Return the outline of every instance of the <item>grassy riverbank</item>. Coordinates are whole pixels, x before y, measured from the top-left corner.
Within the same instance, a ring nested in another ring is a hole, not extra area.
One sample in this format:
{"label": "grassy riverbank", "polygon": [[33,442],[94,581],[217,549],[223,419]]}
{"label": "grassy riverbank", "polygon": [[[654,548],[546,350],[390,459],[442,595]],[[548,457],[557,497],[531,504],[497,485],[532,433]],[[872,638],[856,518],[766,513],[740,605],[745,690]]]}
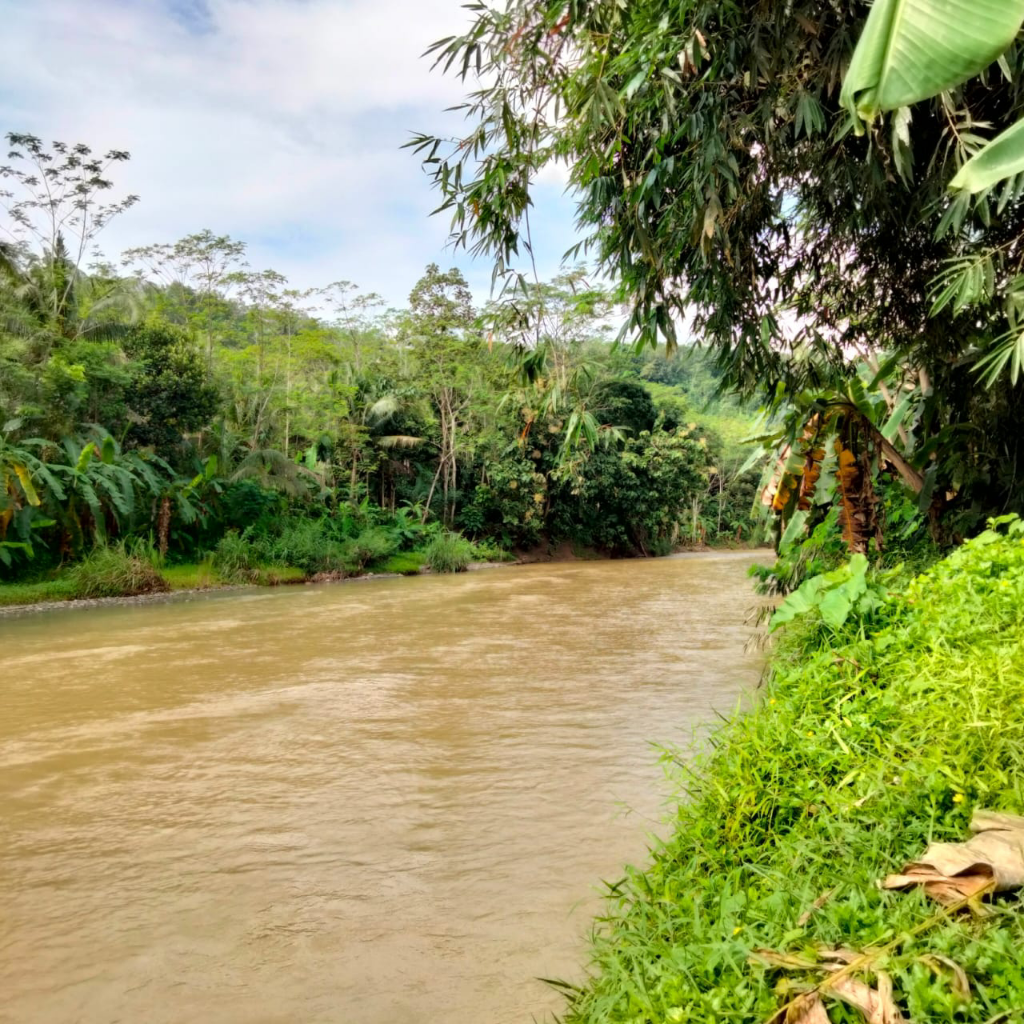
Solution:
{"label": "grassy riverbank", "polygon": [[300,552],[295,564],[285,558],[270,560],[262,549],[241,540],[222,546],[203,562],[164,565],[152,550],[140,545],[114,545],[96,549],[80,562],[47,573],[32,581],[0,584],[0,608],[100,598],[133,597],[147,594],[214,589],[241,585],[270,586],[386,574],[415,575],[425,572],[460,572],[479,562],[509,561],[515,559],[491,545],[477,545],[456,534],[441,533],[420,549],[360,557],[363,552],[337,554],[328,549]]}
{"label": "grassy riverbank", "polygon": [[[759,950],[782,952],[814,965],[823,950],[841,947],[872,955],[853,975],[873,987],[887,974],[905,1019],[914,1023],[1024,1021],[1024,918],[1017,893],[990,902],[988,916],[944,912],[920,892],[882,892],[876,882],[922,852],[930,841],[965,839],[975,806],[1024,813],[1024,542],[1017,524],[1012,537],[988,532],[891,595],[869,618],[831,630],[815,612],[789,629],[774,654],[761,707],[720,729],[710,755],[685,779],[675,832],[655,853],[652,864],[617,887],[593,945],[593,980],[571,993],[567,1022],[690,1023],[728,1021],[758,1024],[772,1020],[784,1005],[828,977],[824,970],[776,967]],[[832,1024],[863,1022],[865,1017],[824,990],[822,997]]]}

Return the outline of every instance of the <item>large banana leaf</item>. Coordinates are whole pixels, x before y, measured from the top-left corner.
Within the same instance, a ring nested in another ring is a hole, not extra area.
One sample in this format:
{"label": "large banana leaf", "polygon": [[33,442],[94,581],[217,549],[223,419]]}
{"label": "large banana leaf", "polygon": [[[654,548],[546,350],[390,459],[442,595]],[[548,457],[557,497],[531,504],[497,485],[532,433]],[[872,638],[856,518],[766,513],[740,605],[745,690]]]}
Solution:
{"label": "large banana leaf", "polygon": [[858,132],[862,132],[861,121],[871,122],[881,111],[893,110],[929,98],[978,74],[999,57],[1013,41],[1024,19],[1024,0],[875,0],[856,48],[843,85],[841,101],[851,112]]}
{"label": "large banana leaf", "polygon": [[971,193],[977,193],[1004,179],[1024,172],[1024,120],[1021,120],[1000,134],[963,165],[950,183],[950,189],[961,189]]}

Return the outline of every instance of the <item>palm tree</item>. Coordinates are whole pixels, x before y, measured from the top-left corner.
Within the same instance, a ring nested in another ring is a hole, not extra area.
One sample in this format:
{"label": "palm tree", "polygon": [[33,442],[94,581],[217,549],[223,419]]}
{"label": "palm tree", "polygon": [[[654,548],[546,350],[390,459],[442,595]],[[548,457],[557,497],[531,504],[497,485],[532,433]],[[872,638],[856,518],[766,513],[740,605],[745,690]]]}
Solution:
{"label": "palm tree", "polygon": [[[8,294],[16,311],[22,314],[4,325],[11,333],[45,339],[39,357],[44,358],[54,343],[88,337],[99,341],[121,337],[140,316],[145,297],[143,286],[137,281],[114,278],[104,280],[82,273],[71,260],[62,236],[58,234],[54,248],[41,259],[26,262],[18,248],[10,243],[0,243],[0,290]],[[120,314],[117,323],[108,315],[115,311]]]}
{"label": "palm tree", "polygon": [[293,497],[307,495],[311,487],[320,486],[315,473],[293,460],[277,449],[265,448],[252,449],[240,462],[230,478],[232,482],[242,480],[254,480],[261,486],[268,489],[276,490]]}

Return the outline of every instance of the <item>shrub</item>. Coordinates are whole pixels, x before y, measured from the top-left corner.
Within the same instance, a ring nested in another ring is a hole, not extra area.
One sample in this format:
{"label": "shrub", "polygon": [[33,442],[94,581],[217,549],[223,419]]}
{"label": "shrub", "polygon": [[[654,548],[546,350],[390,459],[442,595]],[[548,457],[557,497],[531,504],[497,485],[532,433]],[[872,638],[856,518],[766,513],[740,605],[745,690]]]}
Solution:
{"label": "shrub", "polygon": [[167,591],[169,587],[150,559],[144,556],[144,551],[133,550],[122,543],[116,545],[97,547],[83,560],[69,570],[68,577],[77,596],[86,598],[128,596]]}
{"label": "shrub", "polygon": [[425,563],[435,572],[444,573],[465,571],[474,558],[474,545],[459,534],[448,532],[437,536],[427,547],[424,552]]}
{"label": "shrub", "polygon": [[507,552],[501,545],[494,541],[478,541],[474,543],[474,560],[486,562],[506,562],[513,561],[514,557]]}
{"label": "shrub", "polygon": [[309,574],[344,571],[349,568],[347,545],[331,536],[330,523],[325,519],[294,518],[286,520],[279,535],[266,543],[267,554],[273,562],[298,568]]}
{"label": "shrub", "polygon": [[399,540],[391,533],[382,527],[371,527],[364,530],[357,536],[347,541],[341,546],[344,566],[349,572],[357,573],[372,563],[382,561],[395,552],[399,545]]}

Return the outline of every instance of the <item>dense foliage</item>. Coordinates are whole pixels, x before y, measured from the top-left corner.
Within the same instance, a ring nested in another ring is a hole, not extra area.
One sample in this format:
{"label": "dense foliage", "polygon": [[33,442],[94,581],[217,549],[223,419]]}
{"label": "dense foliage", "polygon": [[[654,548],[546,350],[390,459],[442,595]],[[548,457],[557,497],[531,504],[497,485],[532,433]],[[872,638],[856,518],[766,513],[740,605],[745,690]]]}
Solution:
{"label": "dense foliage", "polygon": [[[808,0],[784,4],[698,0],[517,0],[502,6],[475,5],[469,30],[438,42],[432,51],[442,67],[481,84],[465,101],[466,129],[456,139],[421,135],[413,140],[452,215],[454,242],[494,257],[497,273],[527,294],[534,286],[514,273],[516,257],[529,251],[531,192],[539,170],[564,162],[577,193],[579,230],[631,310],[627,331],[641,340],[674,339],[683,321],[712,349],[725,381],[790,414],[780,441],[798,476],[811,453],[843,442],[855,492],[830,475],[834,495],[866,529],[848,537],[854,551],[882,541],[869,482],[878,468],[903,458],[906,479],[939,541],[954,541],[981,527],[986,515],[1024,507],[1020,368],[1024,257],[1020,175],[995,188],[949,194],[949,183],[997,126],[1009,125],[1022,107],[1024,48],[1010,44],[1017,4],[983,4],[976,13],[948,4],[877,4],[879,16],[909,35],[913,26],[943,73],[942,94],[874,120],[862,134],[841,103],[841,87],[871,4]],[[957,40],[963,46],[996,21],[1003,27],[979,46],[994,64],[977,78],[954,60]],[[924,68],[916,53],[875,40],[906,80]],[[865,366],[868,392],[878,392],[885,409],[872,418],[849,388]],[[863,106],[868,84],[852,84]],[[924,88],[905,102],[933,95]],[[892,437],[881,436],[896,417]]]}
{"label": "dense foliage", "polygon": [[[994,897],[985,916],[942,910],[921,891],[882,892],[875,882],[920,855],[929,841],[962,841],[974,807],[1021,812],[1024,774],[1024,525],[1008,517],[908,583],[889,580],[888,596],[838,618],[825,602],[804,610],[776,653],[770,681],[757,708],[718,731],[700,768],[686,771],[676,828],[645,872],[634,871],[610,892],[614,910],[595,940],[593,979],[571,992],[566,1020],[588,1024],[731,1021],[759,1024],[827,978],[828,953],[840,947],[863,956],[851,976],[876,988],[887,975],[903,1019],[921,1023],[1017,1020],[1024,1000],[1019,952],[1024,940],[1018,893]],[[824,987],[821,995],[833,1024],[867,1019]],[[819,591],[835,594],[835,578]]]}
{"label": "dense foliage", "polygon": [[[243,243],[207,231],[125,253],[121,266],[82,262],[106,220],[126,212],[135,200],[100,204],[113,185],[106,170],[128,156],[121,151],[96,161],[84,146],[46,146],[30,136],[11,136],[7,232],[0,292],[0,574],[22,576],[83,557],[97,545],[141,537],[163,561],[199,560],[212,553],[222,579],[245,580],[290,566],[307,574],[361,572],[406,551],[443,548],[442,527],[509,550],[564,540],[618,554],[666,553],[683,540],[751,537],[750,478],[740,479],[738,441],[752,417],[734,403],[715,403],[707,427],[701,424],[715,381],[708,364],[693,353],[643,358],[614,350],[606,339],[610,299],[575,270],[547,284],[537,304],[547,323],[530,341],[530,371],[514,355],[524,343],[501,309],[477,309],[460,272],[431,266],[411,291],[408,309],[384,310],[379,299],[340,281],[315,290],[295,291],[277,272],[249,270]],[[40,199],[41,181],[52,191],[53,203]]]}

